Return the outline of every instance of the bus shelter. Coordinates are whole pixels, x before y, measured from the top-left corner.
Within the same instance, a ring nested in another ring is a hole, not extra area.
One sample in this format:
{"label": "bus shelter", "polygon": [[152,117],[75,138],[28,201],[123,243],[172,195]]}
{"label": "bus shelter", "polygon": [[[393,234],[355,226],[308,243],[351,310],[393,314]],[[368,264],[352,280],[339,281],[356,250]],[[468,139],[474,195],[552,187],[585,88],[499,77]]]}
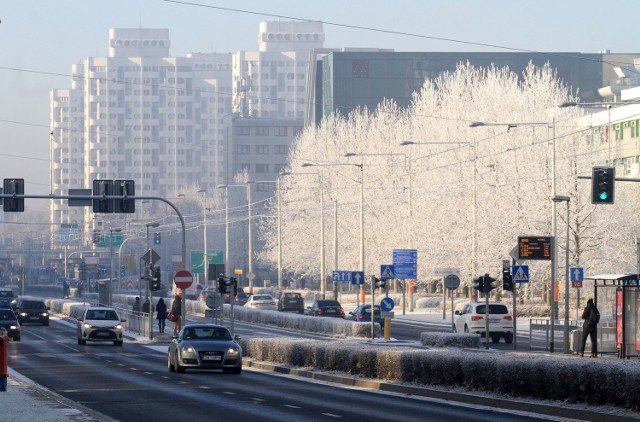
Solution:
{"label": "bus shelter", "polygon": [[585,277],[585,280],[594,280],[594,300],[601,316],[598,328],[598,352],[603,353],[617,353],[619,358],[640,357],[640,287],[637,274],[627,274],[621,275],[609,274]]}

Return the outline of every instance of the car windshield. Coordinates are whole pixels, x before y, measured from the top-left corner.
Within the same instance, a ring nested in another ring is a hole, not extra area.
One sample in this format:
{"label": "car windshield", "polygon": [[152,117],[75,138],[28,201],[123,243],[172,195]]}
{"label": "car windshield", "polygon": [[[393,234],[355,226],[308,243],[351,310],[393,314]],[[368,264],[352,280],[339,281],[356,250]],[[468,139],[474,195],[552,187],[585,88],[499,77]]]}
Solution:
{"label": "car windshield", "polygon": [[323,307],[334,306],[338,307],[340,306],[339,302],[338,302],[334,300],[322,300],[317,302],[318,307]]}
{"label": "car windshield", "polygon": [[183,339],[188,340],[199,340],[222,341],[231,341],[232,339],[230,332],[224,328],[200,327],[186,327],[183,333]]}
{"label": "car windshield", "polygon": [[256,295],[258,296],[254,296],[253,299],[255,301],[260,301],[273,300],[271,296],[265,295]]}
{"label": "car windshield", "polygon": [[119,320],[118,316],[116,312],[112,310],[88,310],[86,316],[87,320]]}
{"label": "car windshield", "polygon": [[43,302],[35,301],[26,301],[22,303],[22,308],[26,308],[36,310],[45,310],[46,308],[45,304]]}
{"label": "car windshield", "polygon": [[[490,304],[489,307],[489,314],[508,314],[509,312],[506,306],[505,305],[497,304]],[[478,305],[476,308],[476,313],[479,314],[484,314],[486,313],[485,306],[487,305]]]}
{"label": "car windshield", "polygon": [[[369,306],[365,306],[367,307],[362,308],[361,313],[368,315],[372,314],[371,313],[371,307]],[[375,307],[374,305],[374,311],[375,315],[379,315],[380,313],[380,308],[377,304]]]}
{"label": "car windshield", "polygon": [[0,310],[0,320],[10,320],[15,319],[15,317],[14,313],[10,310]]}
{"label": "car windshield", "polygon": [[0,298],[10,298],[14,297],[13,292],[14,291],[8,290],[4,290],[0,291]]}
{"label": "car windshield", "polygon": [[302,296],[298,293],[285,293],[283,296],[283,298],[288,299],[300,299],[301,297]]}

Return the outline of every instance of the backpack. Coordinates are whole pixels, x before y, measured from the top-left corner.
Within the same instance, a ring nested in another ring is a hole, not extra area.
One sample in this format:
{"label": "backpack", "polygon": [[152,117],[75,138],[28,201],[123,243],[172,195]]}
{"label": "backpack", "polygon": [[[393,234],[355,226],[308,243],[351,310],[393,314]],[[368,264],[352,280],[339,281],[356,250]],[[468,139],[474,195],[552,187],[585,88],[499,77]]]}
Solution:
{"label": "backpack", "polygon": [[591,312],[589,318],[589,323],[593,325],[597,325],[599,323],[600,319],[600,315],[598,310],[594,307]]}

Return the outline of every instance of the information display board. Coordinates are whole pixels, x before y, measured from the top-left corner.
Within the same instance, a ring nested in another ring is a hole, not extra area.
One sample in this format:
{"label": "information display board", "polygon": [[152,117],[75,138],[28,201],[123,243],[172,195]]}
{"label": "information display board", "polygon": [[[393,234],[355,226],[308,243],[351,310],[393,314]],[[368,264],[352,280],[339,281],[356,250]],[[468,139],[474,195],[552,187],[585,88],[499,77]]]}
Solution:
{"label": "information display board", "polygon": [[518,236],[518,245],[519,259],[524,260],[551,260],[553,238],[548,236]]}

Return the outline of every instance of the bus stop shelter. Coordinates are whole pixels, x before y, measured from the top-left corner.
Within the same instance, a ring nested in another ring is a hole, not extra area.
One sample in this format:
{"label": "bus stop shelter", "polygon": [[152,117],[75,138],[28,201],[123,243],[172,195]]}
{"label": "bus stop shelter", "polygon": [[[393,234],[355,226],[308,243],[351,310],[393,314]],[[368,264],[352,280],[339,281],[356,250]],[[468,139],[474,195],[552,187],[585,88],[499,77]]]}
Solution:
{"label": "bus stop shelter", "polygon": [[603,353],[616,353],[619,358],[640,357],[640,287],[637,274],[626,274],[620,275],[610,274],[585,277],[585,280],[594,280],[594,300],[601,316],[598,328],[598,352]]}

